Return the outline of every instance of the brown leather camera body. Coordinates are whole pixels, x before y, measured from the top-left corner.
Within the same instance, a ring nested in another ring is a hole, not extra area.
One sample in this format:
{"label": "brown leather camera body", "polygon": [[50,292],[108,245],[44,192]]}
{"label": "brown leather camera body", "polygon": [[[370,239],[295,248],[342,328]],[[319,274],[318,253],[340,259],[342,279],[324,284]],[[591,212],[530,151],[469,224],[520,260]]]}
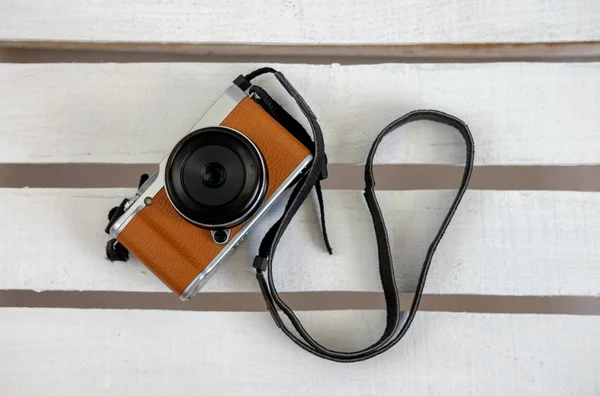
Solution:
{"label": "brown leather camera body", "polygon": [[[214,242],[210,231],[199,227],[189,222],[178,213],[171,203],[163,186],[152,199],[151,205],[146,206],[129,221],[117,236],[117,240],[134,254],[159,278],[170,288],[181,297],[185,291],[227,245],[219,245]],[[306,159],[310,154],[309,150],[294,137],[250,97],[246,97],[227,115],[220,125],[240,132],[250,139],[257,146],[264,158],[268,172],[268,183],[265,199],[266,203],[272,195]],[[230,230],[230,241],[244,227],[243,223]]]}

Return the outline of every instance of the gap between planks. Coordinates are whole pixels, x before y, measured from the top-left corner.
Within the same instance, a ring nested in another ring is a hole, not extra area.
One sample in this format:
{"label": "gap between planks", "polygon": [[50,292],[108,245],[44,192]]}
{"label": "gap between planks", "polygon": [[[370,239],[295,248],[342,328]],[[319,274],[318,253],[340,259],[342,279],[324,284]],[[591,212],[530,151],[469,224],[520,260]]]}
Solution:
{"label": "gap between planks", "polygon": [[124,63],[147,62],[248,62],[328,64],[332,63],[349,64],[370,64],[396,62],[409,63],[449,63],[500,62],[589,62],[600,61],[600,41],[558,43],[449,44],[401,45],[271,45],[249,44],[207,44],[112,42],[22,41],[6,41],[0,41],[0,62],[9,63],[97,63],[109,62]]}
{"label": "gap between planks", "polygon": [[[0,295],[0,307],[99,309],[172,310],[179,311],[261,312],[266,310],[262,294],[253,292],[210,292],[197,294],[192,300],[181,302],[175,294],[159,292],[78,291],[46,291],[40,292],[29,290],[1,290]],[[429,294],[423,296],[419,309],[423,311],[510,314],[533,314],[600,315],[600,296],[520,296],[441,294]],[[383,294],[378,292],[322,291],[310,292],[282,292],[281,296],[294,310],[303,311],[336,310],[384,310],[385,306]],[[401,307],[406,310],[412,303],[413,293],[400,293]]]}
{"label": "gap between planks", "polygon": [[[136,187],[140,174],[156,172],[156,164],[121,164],[79,163],[23,164],[0,164],[0,188],[121,188]],[[509,166],[475,166],[469,188],[473,190],[492,190],[569,191],[600,192],[600,165],[578,165],[570,166],[534,165],[524,166],[513,165]],[[374,166],[378,190],[436,190],[457,188],[464,167],[453,165],[413,164],[384,164]],[[328,164],[330,177],[322,184],[325,189],[346,190],[359,190],[364,188],[364,166],[353,164]]]}

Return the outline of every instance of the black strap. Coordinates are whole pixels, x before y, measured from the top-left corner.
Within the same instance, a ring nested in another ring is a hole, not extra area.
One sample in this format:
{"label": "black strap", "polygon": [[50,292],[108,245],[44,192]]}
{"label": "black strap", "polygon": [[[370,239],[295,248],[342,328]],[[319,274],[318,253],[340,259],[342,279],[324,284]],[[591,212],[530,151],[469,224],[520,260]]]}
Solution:
{"label": "black strap", "polygon": [[[274,285],[272,262],[280,239],[299,208],[326,171],[327,163],[322,132],[315,116],[304,100],[281,73],[270,68],[256,70],[245,77],[249,81],[262,74],[272,73],[293,98],[309,122],[314,137],[314,158],[309,170],[295,186],[282,216],[266,234],[259,248],[259,253],[253,262],[257,272],[257,279],[268,309],[278,327],[296,344],[311,353],[322,358],[339,362],[354,362],[368,359],[386,351],[398,342],[408,330],[417,312],[423,291],[427,274],[435,251],[447,228],[467,188],[472,171],[474,152],[474,143],[467,125],[456,117],[434,110],[419,110],[411,112],[389,124],[378,136],[371,147],[365,167],[365,197],[373,222],[378,247],[379,269],[387,310],[387,324],[381,338],[372,345],[362,350],[354,352],[342,352],[329,349],[316,342],[307,332],[295,314],[281,298]],[[461,183],[455,198],[440,228],[429,247],[424,261],[411,308],[408,312],[401,311],[387,232],[375,193],[375,179],[373,173],[373,160],[379,144],[386,135],[405,124],[420,120],[428,120],[452,126],[459,131],[466,144],[466,158],[464,171]],[[298,336],[284,323],[279,311],[283,312],[290,321]]]}

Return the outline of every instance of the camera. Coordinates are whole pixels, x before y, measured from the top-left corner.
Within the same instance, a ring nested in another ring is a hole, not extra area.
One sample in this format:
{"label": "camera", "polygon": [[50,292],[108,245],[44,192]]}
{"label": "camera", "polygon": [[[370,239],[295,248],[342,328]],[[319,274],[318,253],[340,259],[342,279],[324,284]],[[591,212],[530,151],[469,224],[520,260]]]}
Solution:
{"label": "camera", "polygon": [[265,109],[249,90],[250,84],[240,76],[210,108],[159,164],[159,170],[141,185],[134,198],[124,201],[120,215],[114,216],[107,229],[114,238],[134,255],[183,300],[190,299],[234,250],[256,222],[287,188],[293,184],[312,161],[311,151]]}

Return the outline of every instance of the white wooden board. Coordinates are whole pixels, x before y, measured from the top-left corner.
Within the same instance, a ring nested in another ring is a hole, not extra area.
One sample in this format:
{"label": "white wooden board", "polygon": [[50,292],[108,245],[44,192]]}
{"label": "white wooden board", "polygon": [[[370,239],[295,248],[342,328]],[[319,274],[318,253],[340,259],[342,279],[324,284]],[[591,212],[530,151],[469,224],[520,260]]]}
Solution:
{"label": "white wooden board", "polygon": [[[436,254],[427,283],[426,293],[526,295],[600,295],[599,245],[596,241],[600,231],[600,195],[596,193],[560,192],[469,191]],[[104,258],[104,246],[109,237],[103,233],[107,211],[134,190],[106,190],[0,189],[0,211],[2,219],[0,258],[0,289],[155,291],[167,291],[165,286],[137,261],[111,263]],[[325,192],[328,227],[335,254],[329,257],[324,251],[314,205],[307,203],[294,220],[282,243],[275,260],[275,277],[283,291],[330,290],[380,291],[372,224],[360,191],[329,191]],[[393,247],[396,272],[402,291],[412,291],[427,247],[445,213],[454,192],[448,191],[382,191],[379,195]],[[270,217],[261,222],[247,240],[206,285],[204,291],[258,291],[251,263],[262,237],[276,216],[273,212]]]}
{"label": "white wooden board", "polygon": [[[278,330],[267,313],[186,313],[182,312],[38,309],[1,309],[0,317],[0,378],[3,394],[92,395],[134,394],[139,395],[309,395],[449,395],[597,395],[600,391],[600,342],[595,332],[600,326],[600,317],[583,316],[458,314],[454,313],[420,313],[404,340],[387,353],[367,362],[343,365],[318,359],[299,349]],[[317,339],[332,347],[347,350],[362,347],[376,339],[384,328],[384,313],[377,311],[324,311],[299,314]]]}
{"label": "white wooden board", "polygon": [[[451,113],[465,120],[471,128],[476,141],[476,164],[580,164],[600,162],[600,133],[600,64],[515,64],[370,65],[346,66],[275,65],[289,77],[313,108],[323,127],[330,163],[362,163],[374,138],[385,125],[407,112],[419,108],[434,108]],[[136,163],[158,162],[239,74],[248,72],[260,66],[249,64],[54,64],[30,65],[0,64],[0,157],[2,162],[103,162]],[[381,147],[378,157],[379,162],[463,163],[464,149],[459,137],[449,128],[424,122],[407,126],[403,132],[391,135]],[[294,113],[298,113],[288,97],[270,78],[258,80]]]}
{"label": "white wooden board", "polygon": [[[280,333],[267,313],[0,308],[0,395],[93,395],[358,395],[595,395],[600,394],[600,316],[483,314],[420,312],[405,340],[385,355],[361,364],[341,365],[307,355]],[[528,43],[600,41],[600,2],[594,0],[489,1],[409,0],[401,2],[237,0],[218,4],[204,0],[61,1],[7,0],[0,8],[0,45],[124,49],[139,45],[147,50],[178,51],[219,48],[235,53],[242,50],[302,51],[302,45],[354,50],[396,48],[409,44],[463,44]],[[600,63],[513,64],[278,65],[313,107],[323,127],[330,163],[362,163],[375,135],[390,121],[416,108],[434,108],[454,114],[468,122],[476,139],[476,165],[600,164]],[[0,163],[157,163],[237,75],[264,65],[242,64],[0,64]],[[521,296],[600,296],[599,194],[579,192],[469,191],[435,256],[425,293]],[[133,189],[0,189],[0,290],[79,290],[168,292],[165,286],[134,258],[128,263],[109,263],[104,257],[106,212]],[[380,291],[371,222],[359,191],[325,191],[327,218],[335,256],[324,253],[314,204],[305,204],[283,240],[273,271],[281,291]],[[386,217],[401,291],[412,291],[424,253],[454,194],[449,191],[386,191],[379,194]],[[389,138],[379,152],[378,163],[463,163],[463,144],[451,129],[420,122]],[[299,313],[313,335],[330,347],[353,351],[374,342],[384,327],[383,311],[323,311]],[[276,218],[277,210],[261,223],[203,290],[209,292],[258,292],[251,261],[268,226]],[[271,79],[259,81],[298,118],[292,102]],[[557,47],[541,45],[549,53]]]}
{"label": "white wooden board", "polygon": [[525,2],[518,0],[495,1],[479,0],[458,1],[442,0],[408,0],[397,2],[391,0],[374,2],[337,0],[323,1],[317,0],[295,1],[263,0],[245,1],[239,0],[217,3],[207,0],[170,0],[132,1],[106,0],[87,3],[83,7],[78,0],[63,0],[58,8],[52,0],[5,0],[0,15],[0,40],[13,40],[188,43],[321,44],[368,44],[485,43],[590,41],[600,39],[600,3],[596,0],[530,0]]}

